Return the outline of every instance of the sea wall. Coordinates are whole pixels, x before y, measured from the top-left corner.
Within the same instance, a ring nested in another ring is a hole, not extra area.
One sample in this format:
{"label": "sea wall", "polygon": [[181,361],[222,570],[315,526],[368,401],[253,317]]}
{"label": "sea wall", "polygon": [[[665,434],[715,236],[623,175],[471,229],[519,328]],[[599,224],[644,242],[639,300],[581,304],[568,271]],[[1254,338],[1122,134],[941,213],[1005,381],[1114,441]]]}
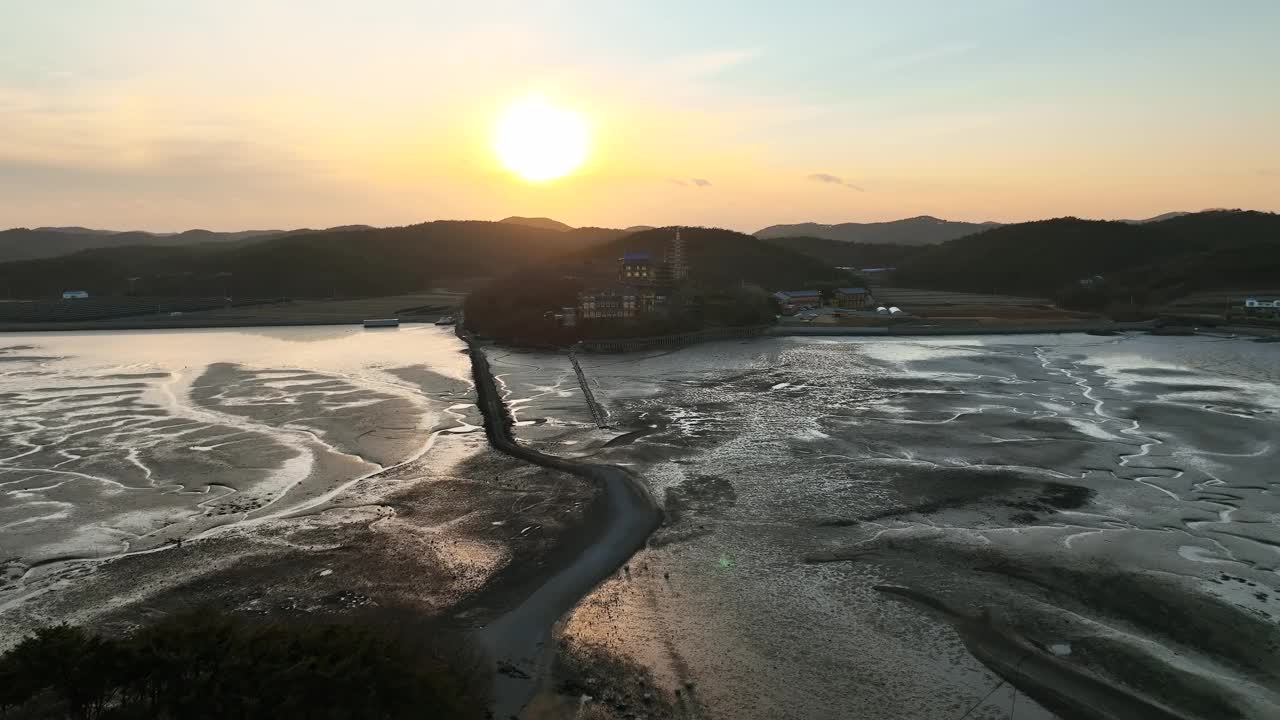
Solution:
{"label": "sea wall", "polygon": [[486,435],[494,448],[513,457],[580,477],[592,483],[600,492],[592,510],[601,514],[592,525],[601,529],[567,566],[548,570],[548,576],[521,603],[480,630],[477,638],[495,663],[493,716],[502,718],[517,716],[533,694],[549,667],[555,644],[549,641],[553,625],[594,588],[624,564],[642,546],[662,521],[662,514],[645,481],[620,466],[577,461],[546,454],[520,444],[512,434],[513,420],[500,392],[483,350],[461,327],[456,333],[469,344],[478,405],[483,415]]}

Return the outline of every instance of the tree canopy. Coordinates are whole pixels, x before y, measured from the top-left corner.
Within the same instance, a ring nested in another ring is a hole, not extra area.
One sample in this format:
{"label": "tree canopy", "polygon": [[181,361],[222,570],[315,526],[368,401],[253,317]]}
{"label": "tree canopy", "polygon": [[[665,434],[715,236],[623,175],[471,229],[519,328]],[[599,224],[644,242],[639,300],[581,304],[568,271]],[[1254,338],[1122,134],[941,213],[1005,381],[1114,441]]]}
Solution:
{"label": "tree canopy", "polygon": [[233,717],[249,719],[378,718],[484,718],[486,677],[472,677],[466,665],[441,653],[441,641],[427,640],[411,626],[329,621],[253,622],[233,616],[201,612],[174,617],[122,637],[106,637],[67,624],[41,629],[0,657],[0,715],[31,718],[200,720]]}

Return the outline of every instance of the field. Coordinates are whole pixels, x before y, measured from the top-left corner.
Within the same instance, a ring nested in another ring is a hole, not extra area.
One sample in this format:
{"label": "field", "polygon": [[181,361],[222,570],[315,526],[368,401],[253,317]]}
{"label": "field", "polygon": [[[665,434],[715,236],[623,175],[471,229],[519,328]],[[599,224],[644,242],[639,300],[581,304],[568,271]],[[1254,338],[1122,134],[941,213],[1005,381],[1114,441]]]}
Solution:
{"label": "field", "polygon": [[1074,322],[1096,320],[1097,315],[1068,311],[1055,307],[1050,300],[1042,298],[966,293],[895,287],[873,286],[872,291],[876,300],[875,306],[898,307],[904,312],[900,315],[889,316],[868,312],[839,311],[831,308],[823,308],[807,321],[799,318],[787,318],[782,321],[789,325],[878,326],[928,323],[932,326],[938,323],[972,325],[978,324],[1043,323]]}
{"label": "field", "polygon": [[1165,313],[1192,316],[1190,315],[1225,318],[1231,315],[1238,315],[1241,311],[1243,299],[1249,297],[1265,298],[1270,299],[1280,297],[1280,289],[1255,289],[1218,290],[1193,293],[1168,303],[1163,309]]}
{"label": "field", "polygon": [[909,312],[915,312],[923,306],[967,305],[972,306],[1021,307],[1051,306],[1053,301],[1044,298],[968,293],[872,285],[871,290],[879,305],[895,305]]}
{"label": "field", "polygon": [[233,306],[219,306],[223,299],[163,301],[145,298],[96,298],[92,300],[1,304],[0,326],[9,331],[72,329],[103,329],[222,326],[339,324],[359,323],[366,319],[395,317],[405,321],[431,321],[458,312],[465,294],[452,290],[437,289],[429,292],[381,297],[321,300],[239,301]]}
{"label": "field", "polygon": [[318,322],[360,322],[366,319],[396,317],[403,319],[432,319],[455,312],[462,302],[463,294],[445,290],[439,290],[428,293],[352,299],[318,300],[299,300],[242,307],[223,308],[182,314],[185,320],[207,319],[215,321],[243,320],[280,321],[295,323]]}

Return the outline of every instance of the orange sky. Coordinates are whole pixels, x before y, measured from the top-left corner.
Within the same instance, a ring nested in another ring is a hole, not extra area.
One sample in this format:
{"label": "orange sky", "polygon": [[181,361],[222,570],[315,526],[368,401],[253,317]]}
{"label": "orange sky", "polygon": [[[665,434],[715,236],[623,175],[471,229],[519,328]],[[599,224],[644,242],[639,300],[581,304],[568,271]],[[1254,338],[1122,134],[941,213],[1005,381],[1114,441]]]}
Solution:
{"label": "orange sky", "polygon": [[[161,230],[403,224],[432,219],[547,215],[575,225],[706,224],[751,231],[775,223],[885,220],[924,214],[955,219],[1014,221],[1064,215],[1126,219],[1216,206],[1280,210],[1280,94],[1269,90],[1280,52],[1266,28],[1280,27],[1280,4],[1242,1],[1227,11],[1191,2],[1151,3],[1146,13],[1091,1],[1067,8],[1001,0],[965,5],[938,2],[924,14],[873,3],[802,3],[789,12],[667,3],[629,9],[568,0],[539,7],[501,2],[487,14],[441,3],[386,2],[369,9],[338,2],[69,2],[20,4],[5,21],[13,38],[0,51],[0,226],[67,225]],[[534,90],[584,115],[592,129],[591,154],[579,171],[557,180],[531,184],[500,166],[491,150],[494,124],[506,106]]]}

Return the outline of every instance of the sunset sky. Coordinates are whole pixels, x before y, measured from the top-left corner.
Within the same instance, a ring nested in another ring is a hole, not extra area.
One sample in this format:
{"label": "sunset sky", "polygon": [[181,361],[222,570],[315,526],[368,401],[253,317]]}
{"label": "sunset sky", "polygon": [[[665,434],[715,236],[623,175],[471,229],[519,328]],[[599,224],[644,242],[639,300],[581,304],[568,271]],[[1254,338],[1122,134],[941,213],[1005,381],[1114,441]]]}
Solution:
{"label": "sunset sky", "polygon": [[[1275,0],[1071,0],[753,2],[524,0],[520,2],[346,1],[0,0],[0,227],[62,225],[154,230],[313,227],[358,223],[397,225],[433,219],[547,215],[574,225],[703,224],[752,231],[774,223],[888,220],[926,214],[953,219],[1013,221],[1065,215],[1123,219],[1219,206],[1280,211],[1280,3]],[[591,132],[586,162],[563,178],[533,183],[503,168],[493,153],[495,127],[506,108],[532,92],[581,116]]]}

